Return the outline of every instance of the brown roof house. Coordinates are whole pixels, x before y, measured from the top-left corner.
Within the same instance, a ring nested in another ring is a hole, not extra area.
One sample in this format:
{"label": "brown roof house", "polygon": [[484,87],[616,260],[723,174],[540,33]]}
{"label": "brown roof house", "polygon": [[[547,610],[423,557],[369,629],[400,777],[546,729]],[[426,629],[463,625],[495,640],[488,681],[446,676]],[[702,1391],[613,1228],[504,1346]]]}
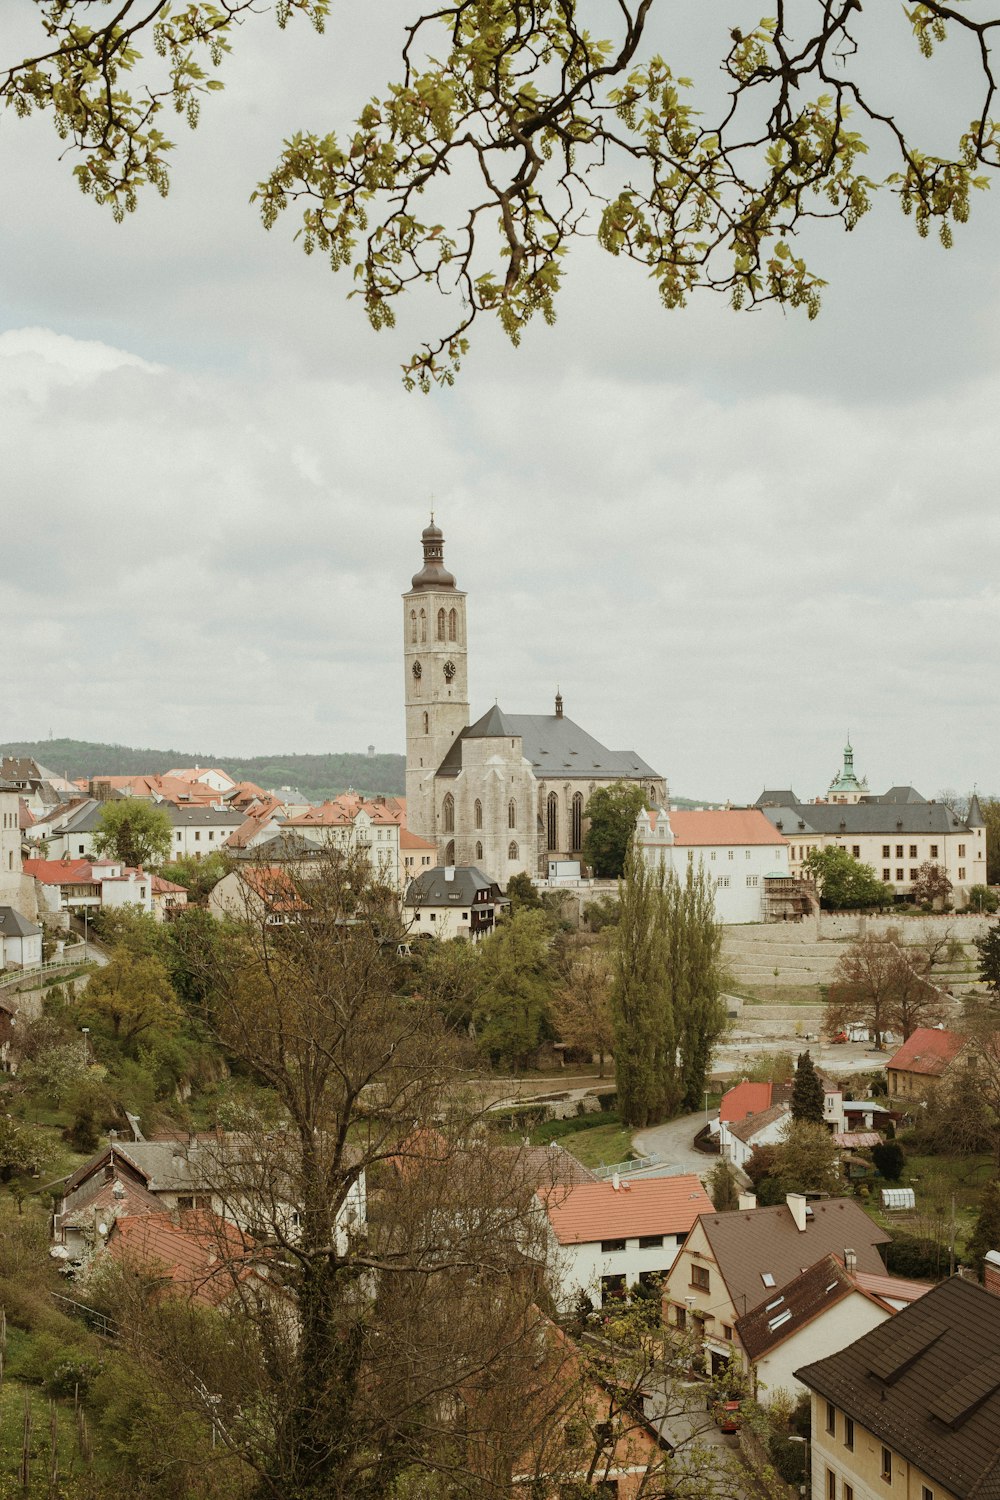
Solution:
{"label": "brown roof house", "polygon": [[735,1322],[736,1334],[751,1376],[755,1398],[765,1406],[786,1395],[796,1399],[804,1389],[793,1373],[803,1360],[835,1352],[893,1316],[898,1309],[931,1290],[931,1283],[914,1283],[887,1276],[857,1274],[855,1251],[846,1247],[842,1255],[827,1254]]}
{"label": "brown roof house", "polygon": [[735,1329],[736,1320],[774,1298],[794,1278],[831,1252],[846,1260],[852,1255],[855,1269],[884,1276],[886,1270],[876,1247],[890,1239],[853,1200],[840,1198],[808,1202],[803,1195],[789,1194],[784,1204],[745,1208],[723,1213],[704,1213],[697,1219],[664,1284],[664,1320],[674,1327],[695,1327],[702,1338],[712,1373],[719,1373],[738,1351]]}
{"label": "brown roof house", "polygon": [[922,1027],[916,1029],[886,1064],[889,1097],[922,1097],[933,1089],[965,1047],[968,1038],[960,1034],[937,1028]]}
{"label": "brown roof house", "polygon": [[972,1282],[954,1276],[844,1349],[798,1369],[795,1376],[812,1392],[812,1494],[846,1500],[871,1496],[915,1500],[997,1500],[1000,1495],[1000,1299]]}

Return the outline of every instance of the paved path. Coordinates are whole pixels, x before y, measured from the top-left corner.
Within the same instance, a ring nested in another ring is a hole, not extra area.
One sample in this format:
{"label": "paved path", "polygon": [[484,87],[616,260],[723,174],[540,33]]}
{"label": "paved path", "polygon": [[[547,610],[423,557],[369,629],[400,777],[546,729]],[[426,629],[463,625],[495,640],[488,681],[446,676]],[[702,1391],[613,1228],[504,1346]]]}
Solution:
{"label": "paved path", "polygon": [[681,1166],[704,1175],[711,1171],[718,1158],[695,1150],[692,1144],[693,1137],[706,1121],[704,1110],[674,1119],[661,1125],[647,1127],[633,1136],[633,1147],[641,1155],[648,1155],[655,1152],[669,1164]]}

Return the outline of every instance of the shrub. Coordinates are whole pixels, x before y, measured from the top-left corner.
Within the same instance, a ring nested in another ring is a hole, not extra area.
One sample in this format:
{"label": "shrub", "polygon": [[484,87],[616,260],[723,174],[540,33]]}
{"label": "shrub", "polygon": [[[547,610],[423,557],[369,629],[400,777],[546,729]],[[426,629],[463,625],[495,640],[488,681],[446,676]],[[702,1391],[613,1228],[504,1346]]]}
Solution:
{"label": "shrub", "polygon": [[74,1353],[68,1357],[59,1358],[51,1364],[43,1382],[46,1393],[52,1398],[65,1398],[84,1397],[99,1374],[102,1367],[99,1360]]}
{"label": "shrub", "polygon": [[885,1248],[885,1260],[887,1268],[893,1274],[905,1277],[936,1279],[943,1275],[947,1269],[947,1250],[934,1240],[899,1231],[893,1232],[891,1241]]}
{"label": "shrub", "polygon": [[905,1162],[905,1155],[901,1146],[895,1140],[874,1146],[871,1152],[872,1159],[876,1168],[884,1179],[894,1182],[900,1179]]}
{"label": "shrub", "polygon": [[805,1473],[805,1459],[806,1445],[800,1442],[795,1442],[783,1434],[775,1434],[771,1439],[769,1445],[769,1456],[780,1478],[789,1483],[797,1484],[803,1480]]}

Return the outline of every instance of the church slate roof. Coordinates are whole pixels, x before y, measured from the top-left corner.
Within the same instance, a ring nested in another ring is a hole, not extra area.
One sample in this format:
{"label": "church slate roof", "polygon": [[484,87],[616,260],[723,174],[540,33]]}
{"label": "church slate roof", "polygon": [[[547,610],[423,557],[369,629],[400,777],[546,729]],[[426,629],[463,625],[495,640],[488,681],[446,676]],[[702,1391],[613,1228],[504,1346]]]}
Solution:
{"label": "church slate roof", "polygon": [[946,834],[961,830],[968,826],[941,803],[888,803],[884,802],[838,803],[811,803],[788,807],[763,806],[760,810],[786,837],[793,838],[799,833],[908,835],[929,834]]}
{"label": "church slate roof", "polygon": [[508,714],[495,705],[474,724],[466,728],[450,748],[439,769],[441,775],[457,775],[461,768],[461,740],[469,738],[521,738],[524,755],[537,775],[547,775],[618,779],[659,778],[659,773],[654,770],[632,750],[610,750],[569,718],[555,715]]}

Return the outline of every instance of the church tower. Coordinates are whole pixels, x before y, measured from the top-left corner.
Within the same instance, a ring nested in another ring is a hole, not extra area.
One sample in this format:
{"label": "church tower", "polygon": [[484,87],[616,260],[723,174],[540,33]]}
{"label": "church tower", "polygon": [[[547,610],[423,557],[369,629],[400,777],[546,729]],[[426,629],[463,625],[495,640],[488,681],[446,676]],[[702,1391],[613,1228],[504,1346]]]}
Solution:
{"label": "church tower", "polygon": [[446,847],[450,833],[447,807],[435,805],[435,774],[454,742],[468,723],[466,595],[456,588],[454,576],[444,567],[442,530],[432,522],[422,532],[423,566],[413,577],[410,590],[404,594],[404,661],[405,675],[407,828],[416,834]]}

